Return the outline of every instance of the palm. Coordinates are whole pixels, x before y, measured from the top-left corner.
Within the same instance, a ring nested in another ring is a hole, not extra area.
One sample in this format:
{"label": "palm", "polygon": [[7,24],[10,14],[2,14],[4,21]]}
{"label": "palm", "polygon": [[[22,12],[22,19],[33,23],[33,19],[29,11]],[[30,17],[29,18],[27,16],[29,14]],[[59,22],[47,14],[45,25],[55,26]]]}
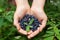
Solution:
{"label": "palm", "polygon": [[38,17],[38,19],[41,24],[42,25],[38,25],[41,27],[37,27],[39,28],[34,32],[32,32],[32,31],[28,33],[28,35],[29,33],[28,38],[31,38],[35,36],[40,32],[41,32],[46,25],[47,19],[47,17],[43,10],[39,10],[38,8],[38,10],[34,8],[34,9],[30,11],[32,11],[32,15],[36,17],[37,19]]}
{"label": "palm", "polygon": [[25,6],[21,6],[17,8],[15,13],[14,16],[14,24],[16,27],[19,33],[21,33],[27,35],[27,32],[22,29],[19,22],[18,21],[22,19],[28,10],[30,8]]}

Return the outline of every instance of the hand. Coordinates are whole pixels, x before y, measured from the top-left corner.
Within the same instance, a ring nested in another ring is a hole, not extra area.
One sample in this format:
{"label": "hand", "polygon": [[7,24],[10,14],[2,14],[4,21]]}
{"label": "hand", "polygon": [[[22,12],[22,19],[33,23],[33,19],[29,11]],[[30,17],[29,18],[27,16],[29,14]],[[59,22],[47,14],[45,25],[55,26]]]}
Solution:
{"label": "hand", "polygon": [[[26,4],[23,4],[23,1],[21,0],[22,1],[22,4],[21,5],[19,5],[21,2],[20,3],[18,3],[19,2],[19,0],[16,0],[16,2],[18,4],[14,15],[14,24],[16,27],[19,33],[24,34],[24,35],[27,35],[27,32],[25,31],[21,28],[20,23],[18,21],[23,18],[23,17],[30,8],[30,6]],[[24,2],[25,3],[25,1]]]}
{"label": "hand", "polygon": [[[43,6],[41,6],[34,4],[36,5],[32,5],[31,9],[32,13],[32,15],[36,17],[36,19],[37,17],[40,23],[41,21],[41,25],[38,25],[41,27],[37,27],[39,28],[35,31],[33,32],[31,31],[27,33],[30,35],[27,36],[29,39],[35,36],[40,32],[42,32],[43,28],[45,28],[47,20],[47,17],[43,9]],[[40,2],[40,4],[41,4],[41,3]]]}
{"label": "hand", "polygon": [[35,36],[40,32],[42,32],[43,28],[45,28],[47,20],[47,17],[43,10],[39,9],[41,10],[39,11],[38,12],[39,8],[37,11],[34,7],[34,10],[31,9],[31,11],[35,12],[31,15],[34,15],[37,19],[38,17],[39,22],[41,22],[41,25],[38,25],[41,27],[37,27],[39,28],[34,32],[31,31],[27,33],[29,34],[28,37],[29,39]]}

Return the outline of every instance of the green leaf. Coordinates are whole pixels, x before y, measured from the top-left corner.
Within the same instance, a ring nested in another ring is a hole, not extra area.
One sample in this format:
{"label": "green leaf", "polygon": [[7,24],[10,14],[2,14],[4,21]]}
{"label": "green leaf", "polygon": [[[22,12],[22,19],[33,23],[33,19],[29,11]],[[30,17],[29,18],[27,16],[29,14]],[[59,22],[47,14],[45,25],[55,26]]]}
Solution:
{"label": "green leaf", "polygon": [[52,36],[44,38],[44,40],[53,40],[54,38],[54,36]]}
{"label": "green leaf", "polygon": [[55,25],[54,30],[54,31],[56,35],[56,37],[60,40],[60,35],[59,30]]}
{"label": "green leaf", "polygon": [[15,39],[17,39],[21,38],[21,36],[15,36]]}
{"label": "green leaf", "polygon": [[0,12],[3,12],[3,10],[4,9],[0,8]]}
{"label": "green leaf", "polygon": [[4,22],[2,21],[4,20],[1,16],[0,19],[0,26],[1,28]]}
{"label": "green leaf", "polygon": [[10,11],[5,14],[5,20],[6,18],[9,22],[13,22],[13,17],[14,11]]}
{"label": "green leaf", "polygon": [[29,23],[30,24],[32,24],[34,20],[35,19],[31,19]]}
{"label": "green leaf", "polygon": [[54,32],[52,31],[46,31],[45,35],[43,35],[43,37],[47,37],[55,35],[54,34]]}
{"label": "green leaf", "polygon": [[29,32],[30,30],[30,25],[27,25],[26,27],[26,31]]}
{"label": "green leaf", "polygon": [[59,31],[57,27],[55,25],[54,30],[55,34],[58,35],[59,35]]}

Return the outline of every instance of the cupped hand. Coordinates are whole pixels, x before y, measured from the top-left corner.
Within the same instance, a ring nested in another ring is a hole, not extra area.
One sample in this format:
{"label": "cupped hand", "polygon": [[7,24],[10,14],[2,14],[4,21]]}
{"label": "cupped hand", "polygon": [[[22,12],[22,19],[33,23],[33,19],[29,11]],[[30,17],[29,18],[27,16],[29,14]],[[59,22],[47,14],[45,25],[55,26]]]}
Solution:
{"label": "cupped hand", "polygon": [[19,5],[21,6],[17,7],[14,15],[14,24],[16,27],[19,33],[26,35],[27,35],[27,32],[21,28],[20,23],[17,21],[21,20],[26,13],[30,8],[29,6],[25,5]]}
{"label": "cupped hand", "polygon": [[47,20],[47,17],[44,11],[44,10],[39,7],[35,6],[34,5],[31,9],[32,15],[36,17],[37,19],[38,17],[38,21],[42,24],[40,25],[39,26],[37,30],[33,32],[33,31],[28,32],[28,36],[27,36],[29,39],[35,36],[40,32],[42,32],[43,28],[45,28]]}

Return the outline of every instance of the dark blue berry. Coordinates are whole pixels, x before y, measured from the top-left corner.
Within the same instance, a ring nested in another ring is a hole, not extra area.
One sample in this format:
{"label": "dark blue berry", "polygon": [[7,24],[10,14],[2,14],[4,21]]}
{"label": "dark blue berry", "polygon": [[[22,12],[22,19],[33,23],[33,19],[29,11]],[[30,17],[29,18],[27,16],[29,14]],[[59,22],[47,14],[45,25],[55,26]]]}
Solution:
{"label": "dark blue berry", "polygon": [[27,29],[23,26],[20,27],[24,30],[25,30]]}
{"label": "dark blue berry", "polygon": [[30,30],[34,31],[37,30],[37,26],[35,26]]}
{"label": "dark blue berry", "polygon": [[[32,15],[27,14],[19,21],[22,29],[25,30],[26,30],[26,26],[29,25],[33,27],[31,28],[29,29],[33,31],[37,30],[37,28],[38,28],[40,23],[37,18],[36,18]],[[33,23],[29,24],[32,19],[34,19]],[[25,24],[23,23],[27,23],[27,25]]]}

